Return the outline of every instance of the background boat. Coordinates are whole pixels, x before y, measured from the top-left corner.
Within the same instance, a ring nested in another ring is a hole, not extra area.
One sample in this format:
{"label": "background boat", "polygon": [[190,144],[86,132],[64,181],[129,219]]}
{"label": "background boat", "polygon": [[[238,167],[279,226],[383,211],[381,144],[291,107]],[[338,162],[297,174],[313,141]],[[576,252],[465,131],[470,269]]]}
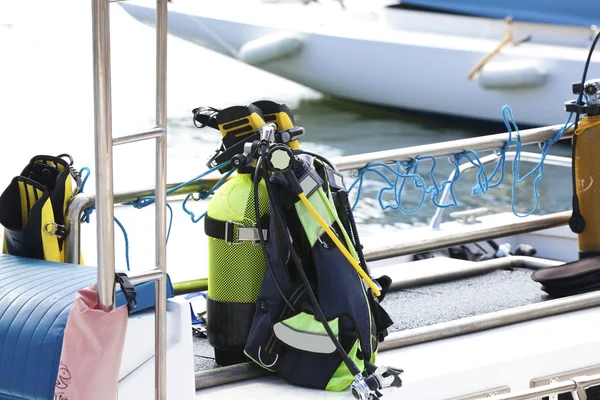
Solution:
{"label": "background boat", "polygon": [[[441,2],[422,0],[403,2],[344,2],[345,7],[334,1],[316,3],[228,0],[219,2],[178,0],[170,4],[170,32],[177,36],[212,49],[269,72],[336,97],[389,107],[494,121],[501,120],[500,108],[507,103],[513,108],[517,122],[530,125],[549,125],[563,122],[563,103],[572,97],[571,84],[580,78],[594,30],[590,23],[600,20],[600,8],[590,0],[576,10],[555,1],[542,5],[539,1],[496,3],[479,6],[470,1]],[[154,9],[138,0],[122,6],[134,17],[147,23],[154,23]],[[480,60],[495,50],[505,39],[507,43],[480,70],[469,77]],[[504,18],[512,15],[509,41]],[[600,64],[600,56],[595,56],[591,69]]]}

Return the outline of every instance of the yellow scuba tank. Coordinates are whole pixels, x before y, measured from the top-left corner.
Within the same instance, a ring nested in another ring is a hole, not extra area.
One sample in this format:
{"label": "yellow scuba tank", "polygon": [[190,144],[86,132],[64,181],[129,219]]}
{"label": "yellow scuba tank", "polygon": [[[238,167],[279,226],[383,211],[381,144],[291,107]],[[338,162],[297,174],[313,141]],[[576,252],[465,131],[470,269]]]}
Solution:
{"label": "yellow scuba tank", "polygon": [[577,136],[574,162],[575,184],[580,214],[584,223],[584,227],[578,234],[578,238],[580,258],[600,255],[600,204],[598,200],[600,196],[600,116],[585,116],[581,120],[575,134]]}
{"label": "yellow scuba tank", "polygon": [[[205,220],[205,232],[208,237],[208,258],[207,339],[214,349],[216,364],[227,365],[248,361],[243,352],[254,314],[256,301],[260,290],[266,267],[264,255],[258,241],[254,200],[253,169],[237,165],[238,173],[215,192],[209,204]],[[243,153],[244,145],[252,142],[259,129],[265,125],[265,120],[276,123],[279,131],[293,128],[293,116],[287,106],[269,101],[262,101],[245,106],[233,106],[222,110],[206,109],[194,109],[194,120],[220,130],[223,137],[221,147],[207,165],[212,167]],[[269,207],[265,184],[261,181],[258,186],[259,209],[262,227],[268,227]],[[220,170],[224,172],[233,167],[229,166]]]}
{"label": "yellow scuba tank", "polygon": [[[573,213],[569,223],[571,230],[578,235],[579,259],[600,255],[600,204],[598,200],[600,193],[600,102],[598,98],[600,91],[600,80],[593,80],[582,83],[573,83],[573,93],[579,95],[578,100],[565,103],[566,112],[575,112],[578,119],[580,114],[585,116],[580,120],[576,120],[572,142],[573,204]],[[586,102],[581,101],[585,92]]]}

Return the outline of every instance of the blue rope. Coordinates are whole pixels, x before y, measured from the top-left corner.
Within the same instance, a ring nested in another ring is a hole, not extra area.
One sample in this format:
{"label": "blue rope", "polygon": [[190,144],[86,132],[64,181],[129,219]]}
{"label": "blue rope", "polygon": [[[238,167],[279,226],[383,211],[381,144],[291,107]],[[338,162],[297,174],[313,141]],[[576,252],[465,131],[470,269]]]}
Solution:
{"label": "blue rope", "polygon": [[170,236],[173,218],[173,211],[171,206],[167,201],[166,206],[169,211],[169,215],[170,215],[169,219],[169,223],[167,232],[166,237],[166,242],[167,244]]}
{"label": "blue rope", "polygon": [[[537,165],[523,177],[519,177],[520,165],[520,158],[522,145],[520,133],[509,106],[505,105],[502,109],[502,115],[508,134],[508,140],[501,150],[499,159],[489,177],[476,151],[467,150],[450,158],[454,166],[454,173],[450,178],[438,184],[434,176],[434,172],[437,164],[434,156],[419,156],[408,162],[396,162],[394,167],[384,163],[376,162],[367,164],[364,168],[359,169],[357,177],[348,189],[348,194],[357,186],[357,194],[352,206],[352,211],[356,208],[361,196],[365,175],[369,173],[377,175],[384,181],[384,185],[379,191],[377,197],[380,208],[384,211],[389,209],[400,210],[408,214],[413,214],[420,210],[427,196],[431,197],[431,201],[437,208],[447,208],[458,205],[454,191],[454,185],[460,176],[460,161],[465,159],[477,168],[476,179],[477,183],[472,190],[472,195],[485,194],[491,189],[500,185],[504,181],[506,153],[511,146],[516,146],[516,153],[512,164],[513,172],[511,206],[513,213],[521,218],[531,215],[537,210],[539,203],[539,195],[537,184],[543,176],[543,164],[551,146],[561,139],[565,131],[571,126],[570,122],[573,113],[570,114],[562,129],[551,139],[543,143],[541,157]],[[519,214],[516,210],[516,186],[537,172],[538,174],[533,183],[535,204],[534,208],[526,214]],[[407,180],[412,180],[414,187],[421,190],[421,197],[415,209],[407,210],[402,204],[402,194]],[[418,171],[419,161],[431,161],[431,167],[426,175],[431,183],[428,185]],[[437,198],[444,190],[448,187],[450,198],[447,204],[440,204]],[[385,204],[382,196],[389,191],[393,191],[393,202]],[[391,174],[395,178],[389,179],[384,172]],[[513,127],[517,138],[513,139]]]}
{"label": "blue rope", "polygon": [[[210,169],[194,178],[187,181],[168,190],[165,194],[169,195],[186,186],[197,181],[205,176],[230,164],[230,160]],[[156,200],[154,196],[146,196],[123,204],[132,206],[138,209],[143,208],[155,203]],[[129,249],[129,243],[127,231],[122,223],[114,216],[114,220],[121,230],[123,234],[125,242],[125,254],[127,269],[130,272]],[[199,193],[198,200],[208,198],[236,169],[232,169],[222,176],[220,180],[209,190],[205,193]],[[83,192],[84,187],[91,172],[87,166],[80,170],[79,174],[83,176],[79,191]],[[169,220],[166,238],[167,244],[169,239],[173,221],[173,209],[167,201],[166,206],[169,211]],[[91,215],[96,207],[89,207],[82,212],[81,222],[89,223]],[[182,205],[184,211],[192,216],[192,221],[197,222],[206,215],[206,212],[196,219],[193,213],[184,206],[191,195],[187,195]],[[85,176],[82,175],[85,171]]]}
{"label": "blue rope", "polygon": [[[400,210],[406,213],[411,214],[415,213],[420,210],[427,196],[430,196],[433,203],[440,208],[447,208],[457,205],[457,202],[454,191],[454,184],[460,175],[459,164],[460,160],[464,155],[460,154],[452,157],[452,162],[455,168],[453,176],[449,179],[438,184],[434,176],[434,171],[438,161],[433,156],[419,156],[409,162],[396,162],[394,168],[387,164],[378,162],[373,163],[369,163],[366,167],[359,170],[357,179],[352,183],[348,190],[350,193],[357,183],[358,185],[357,195],[352,206],[352,211],[356,207],[360,198],[365,174],[368,173],[374,173],[385,181],[385,185],[379,190],[377,197],[381,209],[385,211],[389,209]],[[416,207],[411,210],[406,209],[402,204],[402,193],[408,179],[411,179],[415,188],[421,189],[421,197]],[[424,178],[418,173],[419,161],[430,160],[432,164],[427,175],[431,178],[432,185],[427,185]],[[448,184],[451,200],[446,204],[442,204],[436,199],[445,189]],[[383,195],[389,191],[393,191],[393,203],[384,204]],[[391,174],[395,177],[393,181],[376,168],[380,168]]]}
{"label": "blue rope", "polygon": [[[127,271],[130,271],[129,250],[129,244],[128,235],[126,230],[123,224],[115,216],[113,218],[115,222],[121,230],[123,234],[125,243],[125,254]],[[83,193],[84,188],[87,181],[91,173],[90,169],[88,167],[84,167],[78,172],[82,177],[82,181],[78,192]],[[89,223],[91,215],[96,207],[89,207],[83,211],[80,221],[85,223]],[[82,173],[86,172],[85,177]]]}
{"label": "blue rope", "polygon": [[125,254],[127,271],[130,271],[129,249],[129,242],[127,233],[125,228],[121,222],[115,217],[114,220],[121,230],[123,234],[125,242]]}
{"label": "blue rope", "polygon": [[[509,106],[505,105],[502,109],[502,115],[509,137],[507,142],[503,148],[499,159],[489,179],[491,181],[500,169],[501,175],[497,182],[493,184],[489,184],[487,188],[494,188],[500,185],[504,179],[505,162],[506,162],[505,154],[510,146],[515,146],[515,156],[512,162],[512,168],[513,174],[511,186],[511,208],[513,213],[519,217],[526,217],[534,213],[537,209],[539,205],[539,198],[538,183],[543,177],[543,172],[544,162],[547,156],[551,146],[560,140],[568,128],[574,124],[570,122],[574,113],[570,113],[562,129],[556,133],[554,137],[542,144],[542,150],[539,162],[534,166],[535,167],[520,178],[520,170],[521,162],[520,157],[522,149],[522,145],[520,133],[512,112]],[[516,185],[523,182],[537,171],[537,175],[533,182],[533,194],[535,202],[533,209],[524,214],[519,214],[516,210]],[[473,188],[472,194],[487,193],[480,183]],[[513,127],[516,134],[517,140],[513,139]]]}
{"label": "blue rope", "polygon": [[[222,183],[236,170],[232,168],[232,169],[222,176],[221,178],[211,189],[204,193],[199,193],[199,198],[194,198],[190,193],[186,196],[182,204],[182,208],[186,214],[190,216],[192,222],[195,223],[199,222],[207,213],[207,211],[203,213],[198,217],[195,216],[194,212],[188,209],[186,205],[189,199],[191,198],[196,201],[208,198],[211,195],[222,185]],[[222,168],[219,166],[215,167],[215,169]],[[221,165],[224,166],[229,163],[226,163]]]}
{"label": "blue rope", "polygon": [[[82,181],[80,187],[80,191],[83,192],[83,189],[91,173],[91,172],[90,168],[86,167],[84,167],[79,171],[79,175],[82,177]],[[86,172],[86,173],[84,177],[84,172]]]}

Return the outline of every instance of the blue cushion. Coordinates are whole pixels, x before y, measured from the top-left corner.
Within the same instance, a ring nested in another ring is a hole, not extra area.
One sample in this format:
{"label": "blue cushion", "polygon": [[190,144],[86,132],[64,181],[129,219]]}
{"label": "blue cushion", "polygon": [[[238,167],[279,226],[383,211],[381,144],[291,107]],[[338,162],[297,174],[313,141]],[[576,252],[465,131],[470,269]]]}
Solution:
{"label": "blue cushion", "polygon": [[[0,254],[0,400],[53,400],[54,391],[62,347],[64,330],[75,293],[79,290],[96,282],[96,268],[70,264],[56,263],[33,259]],[[137,312],[153,307],[155,303],[155,282],[146,282],[135,286],[138,306],[133,312]],[[117,306],[125,304],[125,299],[119,288],[116,297]],[[169,278],[167,275],[167,297],[173,297],[173,289]]]}

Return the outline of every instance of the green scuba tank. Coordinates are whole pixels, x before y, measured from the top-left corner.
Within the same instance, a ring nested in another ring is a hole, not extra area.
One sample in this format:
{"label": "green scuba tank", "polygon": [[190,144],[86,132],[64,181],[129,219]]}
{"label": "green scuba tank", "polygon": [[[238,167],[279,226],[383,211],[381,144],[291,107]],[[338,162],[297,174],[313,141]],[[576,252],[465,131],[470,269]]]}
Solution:
{"label": "green scuba tank", "polygon": [[[78,192],[81,180],[76,170],[72,167],[73,161],[69,155],[52,156],[40,155],[32,158],[20,175],[15,177],[4,191],[0,197],[0,223],[4,228],[4,235],[2,253],[57,262],[64,262],[64,252],[63,243],[66,235],[65,216],[67,206],[72,197]],[[68,157],[70,162],[65,161],[62,157]]]}
{"label": "green scuba tank", "polygon": [[[238,174],[217,190],[210,202],[205,220],[205,231],[208,236],[208,278],[209,284],[207,300],[207,338],[215,350],[215,360],[220,365],[227,365],[244,361],[243,350],[254,313],[255,303],[259,293],[266,265],[261,247],[257,245],[255,208],[253,200],[254,185],[250,174]],[[268,202],[264,182],[260,182],[258,192],[260,207],[260,214],[268,220]],[[268,226],[268,222],[264,222],[262,226]]]}
{"label": "green scuba tank", "polygon": [[[245,361],[243,350],[251,322],[255,303],[264,274],[266,264],[260,247],[254,239],[256,220],[254,202],[254,186],[251,175],[238,172],[239,173],[223,184],[214,194],[211,200],[205,218],[205,232],[208,237],[208,274],[209,286],[207,298],[207,339],[214,349],[215,361],[220,365],[227,365]],[[231,148],[237,144],[242,144],[248,136],[255,132],[265,124],[261,110],[253,105],[230,107],[211,114],[207,124],[221,132],[223,138],[221,150]],[[267,215],[268,205],[264,184],[258,188],[261,207],[261,215]],[[217,155],[230,157],[218,150]]]}
{"label": "green scuba tank", "polygon": [[[237,165],[238,173],[217,190],[210,201],[205,220],[205,232],[208,237],[208,260],[207,337],[215,352],[215,361],[221,366],[247,361],[244,350],[254,314],[255,306],[265,272],[266,264],[263,252],[259,244],[254,197],[253,168]],[[258,130],[268,121],[276,124],[278,133],[294,128],[293,115],[286,105],[270,101],[261,101],[245,106],[234,106],[220,110],[205,108],[194,110],[194,121],[219,130],[223,137],[221,145],[208,165],[214,167],[245,152],[244,145],[255,141]],[[265,183],[261,181],[258,185],[259,212],[265,240],[269,219],[269,206]],[[298,146],[296,136],[287,135],[285,141],[294,147]],[[223,173],[233,167],[229,166],[221,169]]]}

